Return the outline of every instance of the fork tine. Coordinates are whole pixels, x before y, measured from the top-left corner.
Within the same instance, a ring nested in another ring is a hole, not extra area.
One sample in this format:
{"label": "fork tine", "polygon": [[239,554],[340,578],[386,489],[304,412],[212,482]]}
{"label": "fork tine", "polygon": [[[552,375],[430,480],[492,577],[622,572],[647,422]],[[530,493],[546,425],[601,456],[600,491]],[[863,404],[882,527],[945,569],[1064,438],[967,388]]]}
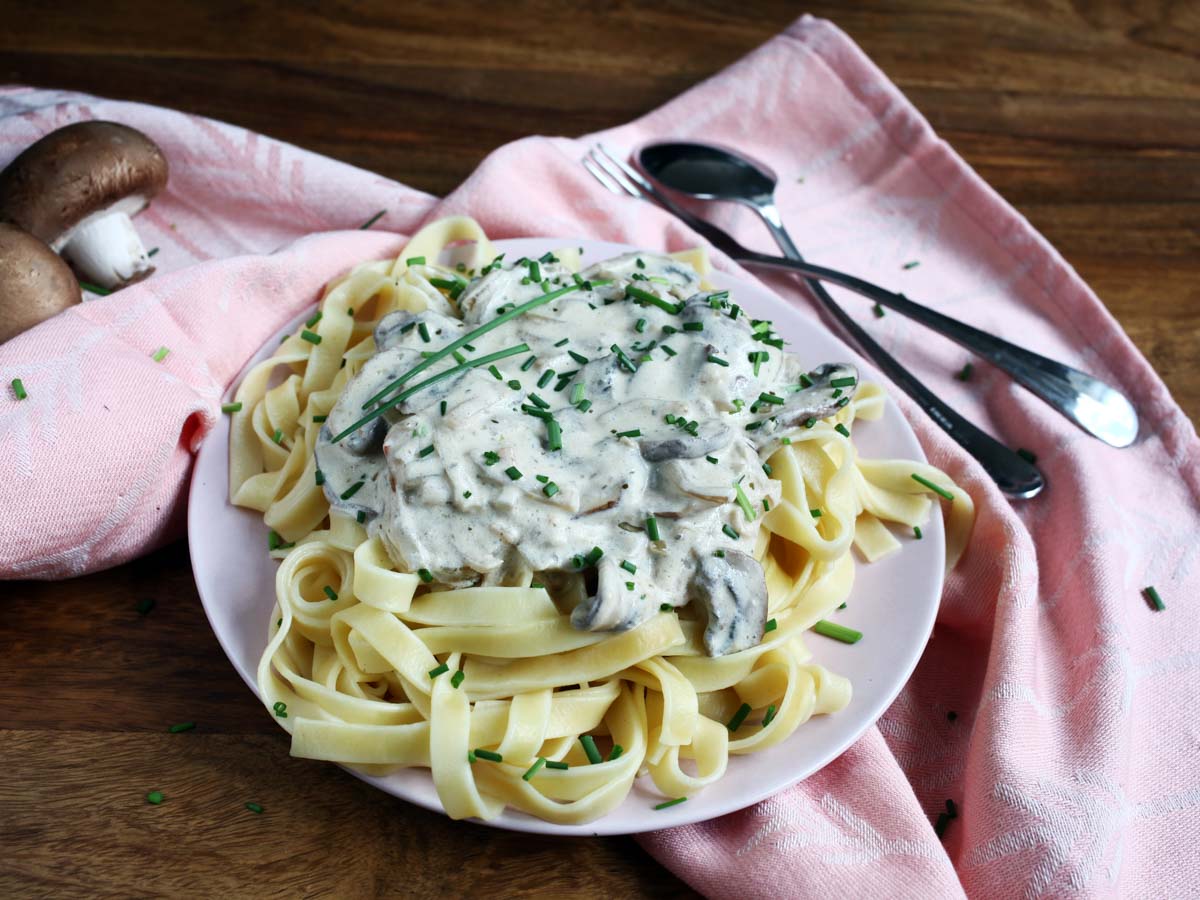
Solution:
{"label": "fork tine", "polygon": [[591,159],[596,163],[631,196],[641,198],[646,195],[631,179],[630,180],[610,156],[598,145],[592,149]]}
{"label": "fork tine", "polygon": [[587,171],[603,186],[611,192],[622,196],[626,196],[626,191],[620,187],[588,157],[585,157],[582,162]]}
{"label": "fork tine", "polygon": [[597,144],[593,150],[620,169],[622,173],[640,189],[641,193],[654,195],[654,187],[638,172],[620,158],[609,151],[601,144]]}

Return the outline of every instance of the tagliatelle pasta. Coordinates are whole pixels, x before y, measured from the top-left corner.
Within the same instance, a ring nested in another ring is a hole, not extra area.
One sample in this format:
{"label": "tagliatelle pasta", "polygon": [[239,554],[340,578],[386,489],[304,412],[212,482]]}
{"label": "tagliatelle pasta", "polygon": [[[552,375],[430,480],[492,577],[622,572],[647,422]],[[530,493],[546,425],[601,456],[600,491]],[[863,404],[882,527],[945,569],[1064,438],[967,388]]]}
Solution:
{"label": "tagliatelle pasta", "polygon": [[[376,775],[407,767],[427,767],[448,815],[492,819],[508,806],[548,821],[569,824],[593,821],[623,802],[638,777],[646,774],[666,800],[691,796],[724,776],[730,755],[757,752],[787,739],[813,715],[836,713],[850,701],[851,684],[814,661],[805,643],[813,625],[831,616],[851,591],[857,554],[871,562],[901,548],[887,523],[915,528],[928,518],[933,494],[914,474],[952,495],[947,516],[948,559],[952,565],[965,546],[974,514],[970,498],[937,469],[914,461],[860,459],[849,435],[856,420],[879,418],[886,400],[880,387],[864,383],[832,416],[775,432],[762,442],[759,459],[769,474],[752,549],[765,579],[767,625],[759,644],[722,655],[709,655],[703,611],[681,600],[621,631],[582,630],[572,623],[572,611],[589,592],[584,573],[568,574],[543,585],[527,566],[507,566],[475,584],[441,582],[424,569],[408,571],[384,532],[344,508],[331,507],[314,454],[323,424],[350,381],[375,354],[374,326],[393,311],[453,310],[455,268],[435,266],[448,250],[468,273],[486,268],[496,255],[477,223],[456,217],[425,227],[395,261],[365,263],[329,286],[316,314],[241,381],[231,427],[230,494],[232,503],[261,512],[276,544],[276,602],[257,676],[263,702],[292,737],[292,755],[339,762]],[[689,251],[685,260],[704,276],[708,263],[702,251]],[[558,250],[556,261],[578,271],[578,253]]]}

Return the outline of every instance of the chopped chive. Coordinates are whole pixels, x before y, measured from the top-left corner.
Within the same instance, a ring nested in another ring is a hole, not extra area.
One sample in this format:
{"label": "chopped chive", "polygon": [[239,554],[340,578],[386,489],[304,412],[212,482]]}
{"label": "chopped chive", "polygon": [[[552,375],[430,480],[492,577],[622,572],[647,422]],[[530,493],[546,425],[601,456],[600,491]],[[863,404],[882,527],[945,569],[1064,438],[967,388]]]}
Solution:
{"label": "chopped chive", "polygon": [[474,751],[469,750],[467,755],[467,759],[469,764],[474,764],[476,761],[476,756]]}
{"label": "chopped chive", "polygon": [[715,465],[719,463],[719,458],[711,456],[706,456],[705,459],[710,463]]}
{"label": "chopped chive", "polygon": [[273,711],[276,716],[282,718],[288,717],[287,708],[287,704],[282,701],[276,701],[273,705]]}
{"label": "chopped chive", "polygon": [[656,517],[652,516],[648,516],[645,521],[646,530],[649,538],[652,541],[656,541],[660,540],[660,534]]}
{"label": "chopped chive", "polygon": [[736,732],[741,726],[753,708],[747,703],[742,703],[738,709],[726,725],[730,732]]}
{"label": "chopped chive", "polygon": [[244,804],[244,808],[256,814],[261,814],[264,810],[263,806],[255,802],[248,802]]}
{"label": "chopped chive", "polygon": [[447,663],[444,662],[433,669],[429,670],[428,675],[430,679],[435,679],[439,676],[449,671],[449,667]]}
{"label": "chopped chive", "polygon": [[736,501],[741,508],[747,521],[754,521],[756,517],[756,513],[747,496],[742,488],[740,482],[734,482]]}
{"label": "chopped chive", "polygon": [[554,346],[559,347],[565,346],[569,342],[569,338],[564,338],[554,344]]}
{"label": "chopped chive", "polygon": [[535,393],[530,393],[529,398],[533,404],[543,409],[550,409],[550,404],[538,395]]}
{"label": "chopped chive", "polygon": [[814,632],[850,644],[857,643],[863,636],[861,632],[823,619],[818,621],[811,627]]}
{"label": "chopped chive", "polygon": [[767,710],[762,719],[762,727],[767,727],[773,720],[776,714],[776,706],[772,704],[768,706]]}
{"label": "chopped chive", "polygon": [[[235,413],[241,411],[243,407],[243,403],[239,401],[240,402],[235,402],[222,404],[221,409],[222,413]],[[20,394],[18,399],[25,399]]]}
{"label": "chopped chive", "polygon": [[420,450],[417,457],[422,458],[426,457],[434,452],[434,445],[428,445]]}
{"label": "chopped chive", "polygon": [[673,605],[669,603],[664,602],[661,603],[659,608],[660,612],[670,612],[674,609]]}
{"label": "chopped chive", "polygon": [[1163,611],[1166,607],[1155,587],[1149,586],[1142,591],[1144,595],[1150,603],[1155,611]]}
{"label": "chopped chive", "polygon": [[505,474],[513,481],[519,480],[523,477],[523,473],[515,466],[510,466],[505,470]]}
{"label": "chopped chive", "polygon": [[910,270],[915,268],[920,265],[919,261],[915,260],[904,263],[901,268],[905,270]]}
{"label": "chopped chive", "polygon": [[503,377],[501,373],[497,367],[493,364],[488,366],[488,370],[490,374],[492,374],[495,379],[502,381]]}
{"label": "chopped chive", "polygon": [[276,429],[272,436],[272,441],[277,444],[282,445],[283,438],[283,434],[281,429]]}
{"label": "chopped chive", "polygon": [[468,499],[472,496],[472,492],[468,490],[465,490],[462,495],[464,499]]}
{"label": "chopped chive", "polygon": [[486,451],[483,455],[485,463],[489,467],[500,461],[500,455],[492,451]]}
{"label": "chopped chive", "polygon": [[554,416],[549,411],[532,405],[522,404],[521,411],[528,415],[547,421],[551,420]]}
{"label": "chopped chive", "polygon": [[574,361],[580,365],[584,365],[590,362],[589,358],[580,354],[573,350],[567,352],[568,354]]}
{"label": "chopped chive", "polygon": [[348,500],[364,486],[365,481],[358,481],[340,495],[340,499],[344,500]]}
{"label": "chopped chive", "polygon": [[616,436],[624,438],[631,438],[640,437],[642,434],[640,429],[632,429],[628,431],[618,432]]}
{"label": "chopped chive", "polygon": [[432,573],[426,568],[420,568],[417,573],[421,581],[425,583],[431,583],[434,579]]}
{"label": "chopped chive", "polygon": [[624,752],[624,748],[619,744],[614,744],[608,757],[608,761],[612,761],[618,759]]}
{"label": "chopped chive", "polygon": [[172,725],[168,728],[168,733],[175,734],[192,730],[194,730],[196,726],[194,722],[185,722]]}
{"label": "chopped chive", "polygon": [[542,280],[539,263],[530,259],[527,263],[531,282],[536,283],[540,283]]}
{"label": "chopped chive", "polygon": [[911,474],[912,479],[933,491],[944,499],[952,501],[954,499],[953,494],[919,475],[915,473]]}
{"label": "chopped chive", "polygon": [[877,318],[881,318],[885,315],[885,311],[883,307],[877,301],[873,307],[874,314]]}
{"label": "chopped chive", "polygon": [[152,359],[156,362],[162,362],[170,352],[169,348],[162,346],[153,354]]}
{"label": "chopped chive", "polygon": [[596,545],[584,556],[584,564],[589,567],[594,567],[604,555],[604,551]]}
{"label": "chopped chive", "polygon": [[530,781],[539,770],[546,765],[547,760],[543,757],[538,757],[535,761],[522,776],[523,780]]}
{"label": "chopped chive", "polygon": [[448,406],[447,400],[441,400],[439,407],[441,416],[445,416]]}
{"label": "chopped chive", "polygon": [[84,289],[100,296],[106,296],[112,293],[112,291],[97,285],[83,281],[79,281],[80,286]]}
{"label": "chopped chive", "polygon": [[319,322],[323,316],[323,312],[321,310],[317,310],[312,317],[311,317],[305,322],[306,328],[311,328]]}
{"label": "chopped chive", "polygon": [[738,304],[734,303],[730,308],[729,317],[734,320],[736,320],[740,314],[741,308]]}
{"label": "chopped chive", "polygon": [[510,389],[518,391],[522,389],[522,385],[520,381],[516,379],[512,379],[506,382],[507,385]]}
{"label": "chopped chive", "polygon": [[589,734],[585,734],[580,737],[580,741],[589,760],[593,764],[601,763],[603,759],[597,748],[593,737]]}
{"label": "chopped chive", "polygon": [[786,445],[790,445],[792,442],[790,437],[785,436],[780,438],[781,444]]}
{"label": "chopped chive", "polygon": [[784,399],[773,393],[767,392],[762,392],[759,396],[756,402],[761,404],[778,405],[782,405],[785,403]]}
{"label": "chopped chive", "polygon": [[810,429],[814,427],[817,421],[815,418],[811,417],[803,421],[803,426],[808,429]]}
{"label": "chopped chive", "polygon": [[546,422],[547,436],[547,447],[550,452],[561,450],[563,445],[561,427],[555,419],[551,418]]}
{"label": "chopped chive", "polygon": [[956,379],[963,382],[969,381],[973,372],[973,365],[968,361],[963,367],[955,376]]}
{"label": "chopped chive", "polygon": [[151,598],[143,598],[136,604],[135,608],[139,615],[146,615],[153,609],[156,604],[155,600]]}
{"label": "chopped chive", "polygon": [[338,594],[331,586],[327,585],[322,589],[330,601],[338,601]]}
{"label": "chopped chive", "polygon": [[555,370],[549,369],[542,374],[537,383],[537,388],[545,388],[555,376]]}
{"label": "chopped chive", "polygon": [[834,430],[841,434],[845,437],[850,438],[850,432],[843,423],[839,423],[835,426]]}
{"label": "chopped chive", "polygon": [[463,670],[457,670],[451,678],[451,682],[452,688],[457,689],[459,688],[465,678],[465,674]]}
{"label": "chopped chive", "polygon": [[765,624],[764,629],[764,633],[768,633],[776,630],[777,626],[777,622],[775,618],[773,618],[768,620]]}
{"label": "chopped chive", "polygon": [[625,583],[626,589],[632,592],[635,588],[635,583],[631,581]]}
{"label": "chopped chive", "polygon": [[636,574],[637,570],[637,566],[629,561],[624,559],[620,565],[621,568],[627,571],[631,574]]}
{"label": "chopped chive", "polygon": [[1037,463],[1037,456],[1033,452],[1023,448],[1019,448],[1016,450],[1016,454],[1032,465]]}
{"label": "chopped chive", "polygon": [[850,397],[846,396],[841,398],[836,405],[838,408],[842,408],[846,406],[850,401]]}
{"label": "chopped chive", "polygon": [[574,384],[570,397],[570,402],[572,405],[576,405],[584,399],[585,386],[582,382]]}
{"label": "chopped chive", "polygon": [[360,524],[364,523],[366,519],[366,512],[361,510],[356,513],[356,521]]}
{"label": "chopped chive", "polygon": [[638,269],[645,269],[645,264],[642,258],[638,257],[635,259],[635,263]]}
{"label": "chopped chive", "polygon": [[831,386],[836,388],[853,387],[856,383],[856,379],[853,377],[844,377],[842,378],[835,378],[830,381]]}
{"label": "chopped chive", "polygon": [[503,761],[503,756],[499,753],[480,748],[476,748],[474,751],[476,758],[498,763]]}
{"label": "chopped chive", "polygon": [[702,322],[685,322],[682,327],[683,331],[694,332],[698,332],[703,331],[704,327]]}
{"label": "chopped chive", "polygon": [[159,252],[160,248],[158,247],[154,247],[149,250],[147,254],[148,258],[152,258]]}
{"label": "chopped chive", "polygon": [[714,552],[714,556],[718,558],[725,558],[725,552],[723,549],[719,549]]}
{"label": "chopped chive", "polygon": [[405,264],[407,266],[426,265],[426,257],[422,256],[417,256],[406,259]]}
{"label": "chopped chive", "polygon": [[531,355],[522,363],[521,367],[521,371],[528,371],[535,363],[537,358],[536,355]]}
{"label": "chopped chive", "polygon": [[725,367],[729,367],[729,362],[726,360],[714,354],[707,354],[707,362]]}
{"label": "chopped chive", "polygon": [[632,373],[637,373],[637,367],[620,347],[615,343],[609,348],[617,357],[619,365]]}
{"label": "chopped chive", "polygon": [[387,213],[387,209],[381,210],[374,215],[359,227],[359,230],[366,230],[368,229],[383,216]]}
{"label": "chopped chive", "polygon": [[569,768],[569,764],[562,761],[546,761],[546,768],[558,770],[566,770]]}
{"label": "chopped chive", "polygon": [[653,809],[657,811],[671,807],[685,802],[688,798],[686,797],[680,797],[671,800],[665,801],[654,806]]}
{"label": "chopped chive", "polygon": [[585,399],[575,406],[580,413],[585,413],[592,405],[592,401]]}
{"label": "chopped chive", "polygon": [[940,839],[944,836],[946,830],[951,820],[951,816],[945,812],[941,812],[938,817],[934,826],[935,835]]}
{"label": "chopped chive", "polygon": [[919,540],[923,538],[922,530],[921,530],[920,526],[914,526],[913,530],[915,539]]}
{"label": "chopped chive", "polygon": [[813,508],[815,509],[810,509],[810,515],[814,518],[821,518],[822,514],[822,510],[818,508]]}
{"label": "chopped chive", "polygon": [[727,523],[722,526],[722,531],[729,537],[734,540],[740,539],[740,534],[729,524]]}
{"label": "chopped chive", "polygon": [[549,499],[560,492],[558,487],[552,480],[543,487],[542,491]]}
{"label": "chopped chive", "polygon": [[160,805],[164,800],[164,796],[162,792],[158,791],[151,791],[145,795],[146,802],[152,805]]}
{"label": "chopped chive", "polygon": [[635,322],[634,330],[638,333],[644,333],[647,325],[647,320],[644,318],[640,318]]}
{"label": "chopped chive", "polygon": [[675,304],[663,299],[652,293],[643,289],[628,285],[625,289],[625,297],[651,304],[671,314],[681,313],[684,303]]}
{"label": "chopped chive", "polygon": [[[13,393],[17,400],[23,400],[27,399],[27,393],[22,381],[19,377],[12,380],[11,385]],[[240,410],[241,405],[240,403],[237,405]]]}
{"label": "chopped chive", "polygon": [[762,468],[765,474],[769,477],[773,475],[773,469],[769,463],[763,463]]}
{"label": "chopped chive", "polygon": [[423,342],[427,343],[431,342],[431,340],[428,328],[425,322],[419,322],[417,330]]}
{"label": "chopped chive", "polygon": [[669,357],[673,357],[677,355],[677,352],[667,345],[663,344],[661,348]]}

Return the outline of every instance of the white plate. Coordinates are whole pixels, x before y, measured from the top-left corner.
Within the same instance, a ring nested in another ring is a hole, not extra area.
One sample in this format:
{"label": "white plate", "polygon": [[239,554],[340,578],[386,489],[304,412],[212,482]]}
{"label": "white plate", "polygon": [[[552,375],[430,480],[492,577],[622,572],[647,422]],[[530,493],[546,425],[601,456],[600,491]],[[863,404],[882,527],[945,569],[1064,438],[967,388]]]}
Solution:
{"label": "white plate", "polygon": [[[662,799],[643,778],[620,807],[596,822],[575,826],[554,825],[509,809],[489,824],[518,831],[574,835],[628,834],[707,820],[748,806],[816,772],[844,751],[883,713],[911,674],[930,636],[942,590],[944,558],[943,522],[937,505],[920,542],[901,536],[903,550],[871,566],[858,561],[856,581],[846,609],[836,619],[865,633],[858,645],[847,645],[812,634],[807,640],[818,662],[852,680],[854,692],[849,707],[834,715],[814,717],[783,743],[758,754],[731,757],[726,777],[686,802],[657,812],[651,807]],[[274,602],[274,562],[267,556],[266,529],[258,513],[228,504],[228,418],[223,416],[198,453],[191,486],[188,527],[193,574],[208,618],[226,654],[249,687],[257,694],[254,673],[267,640],[268,619]],[[736,301],[755,317],[773,319],[778,330],[808,365],[854,358],[842,342],[763,288],[716,272],[710,279],[720,287],[733,290]],[[890,401],[881,420],[856,424],[855,442],[863,456],[925,459],[916,437]],[[416,768],[385,777],[358,776],[388,793],[438,812],[441,807],[428,770]],[[619,244],[582,240],[519,239],[495,242],[510,258],[533,257],[565,245],[584,247],[586,264],[634,249]],[[264,359],[278,346],[281,330],[246,366]],[[310,312],[290,324],[289,332]]]}

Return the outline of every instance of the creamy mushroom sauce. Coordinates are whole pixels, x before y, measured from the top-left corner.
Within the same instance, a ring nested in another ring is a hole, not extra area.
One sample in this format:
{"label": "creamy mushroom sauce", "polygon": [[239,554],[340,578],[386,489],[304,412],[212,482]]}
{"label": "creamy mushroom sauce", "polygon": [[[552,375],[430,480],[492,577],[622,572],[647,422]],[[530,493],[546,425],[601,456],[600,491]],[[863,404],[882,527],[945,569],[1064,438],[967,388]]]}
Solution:
{"label": "creamy mushroom sauce", "polygon": [[[826,365],[808,373],[797,357],[774,346],[775,334],[737,308],[725,292],[705,292],[693,267],[669,257],[635,252],[599,263],[579,273],[586,285],[498,326],[459,351],[470,360],[524,342],[530,350],[487,367],[471,369],[427,388],[335,444],[332,439],[370,411],[369,400],[433,352],[511,308],[573,283],[573,273],[552,257],[497,268],[471,281],[456,300],[460,319],[440,291],[429,286],[430,310],[392,313],[379,322],[375,334],[377,351],[349,383],[320,432],[315,453],[331,505],[360,515],[399,564],[453,587],[494,582],[523,567],[550,581],[557,573],[587,570],[588,594],[573,608],[572,623],[581,630],[618,631],[634,627],[660,610],[697,601],[707,613],[706,650],[715,656],[755,646],[762,638],[767,606],[764,573],[751,555],[767,504],[778,503],[780,486],[765,473],[759,453],[772,449],[780,431],[834,413],[854,392],[858,374],[848,365]],[[548,421],[521,409],[541,409],[540,400],[561,429],[561,450],[550,450]],[[405,388],[458,364],[449,356],[406,382]],[[629,288],[648,292],[678,313],[626,295]],[[417,267],[419,273],[444,279],[443,269]],[[660,540],[651,540],[646,525],[653,516]]]}

